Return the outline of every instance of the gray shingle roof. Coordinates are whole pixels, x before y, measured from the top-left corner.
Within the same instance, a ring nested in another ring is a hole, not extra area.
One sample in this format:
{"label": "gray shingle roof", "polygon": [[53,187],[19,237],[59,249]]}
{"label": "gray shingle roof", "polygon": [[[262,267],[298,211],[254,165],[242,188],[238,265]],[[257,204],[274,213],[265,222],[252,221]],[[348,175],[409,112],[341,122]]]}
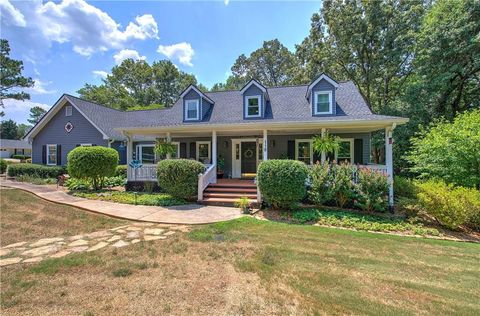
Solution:
{"label": "gray shingle roof", "polygon": [[[243,98],[241,92],[236,90],[231,91],[209,92],[204,93],[215,103],[210,111],[201,122],[183,122],[183,106],[181,98],[170,108],[164,109],[136,111],[125,112],[112,109],[71,96],[67,96],[71,102],[80,108],[82,112],[110,137],[117,139],[123,139],[122,134],[114,129],[121,128],[135,128],[165,126],[173,126],[207,124],[235,124],[244,123],[243,114]],[[261,125],[267,122],[294,122],[346,120],[375,120],[394,119],[398,117],[374,115],[352,81],[340,82],[336,91],[337,115],[320,117],[311,115],[311,105],[305,97],[308,85],[291,86],[266,88],[271,102],[266,109],[265,119],[247,120],[252,123]]]}
{"label": "gray shingle roof", "polygon": [[0,148],[11,148],[16,149],[14,148],[21,149],[31,149],[32,147],[28,142],[21,140],[4,139],[0,139]]}

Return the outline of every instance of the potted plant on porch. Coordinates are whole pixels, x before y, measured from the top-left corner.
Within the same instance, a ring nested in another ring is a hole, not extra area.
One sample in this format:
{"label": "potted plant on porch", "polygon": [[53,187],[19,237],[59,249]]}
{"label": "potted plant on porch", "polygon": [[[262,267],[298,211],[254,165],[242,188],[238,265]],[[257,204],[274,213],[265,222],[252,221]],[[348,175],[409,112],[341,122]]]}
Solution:
{"label": "potted plant on porch", "polygon": [[167,157],[167,155],[172,155],[176,154],[177,150],[176,146],[170,142],[166,140],[162,139],[157,139],[155,146],[155,150],[157,154],[161,157]]}
{"label": "potted plant on porch", "polygon": [[334,136],[330,134],[327,134],[323,136],[321,135],[317,135],[313,137],[313,149],[317,154],[321,155],[322,152],[325,152],[325,154],[332,153],[339,150],[340,146],[339,138],[338,136]]}
{"label": "potted plant on porch", "polygon": [[225,160],[221,155],[218,159],[217,164],[217,179],[222,179],[224,176]]}

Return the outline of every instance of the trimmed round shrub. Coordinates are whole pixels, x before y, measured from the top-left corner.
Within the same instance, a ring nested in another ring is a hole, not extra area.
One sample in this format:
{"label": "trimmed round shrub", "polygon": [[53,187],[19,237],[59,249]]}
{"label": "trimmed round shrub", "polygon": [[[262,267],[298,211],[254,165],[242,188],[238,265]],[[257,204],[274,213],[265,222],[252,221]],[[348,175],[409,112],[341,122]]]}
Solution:
{"label": "trimmed round shrub", "polygon": [[94,146],[92,147],[78,147],[69,152],[68,157],[68,172],[71,177],[90,180],[94,189],[97,190],[102,188],[104,184],[104,178],[114,176],[119,159],[118,153],[115,149],[98,146]]}
{"label": "trimmed round shrub", "polygon": [[5,172],[7,168],[7,163],[4,159],[0,159],[0,174],[6,173]]}
{"label": "trimmed round shrub", "polygon": [[185,159],[167,159],[159,162],[157,166],[157,177],[160,188],[171,195],[176,198],[191,199],[197,194],[198,186],[198,174],[205,172],[205,166],[198,161]]}
{"label": "trimmed round shrub", "polygon": [[308,175],[308,167],[302,162],[294,160],[268,160],[260,163],[257,174],[257,182],[263,198],[275,208],[289,208],[303,199],[306,195],[306,182]]}
{"label": "trimmed round shrub", "polygon": [[61,166],[50,166],[40,165],[28,163],[16,163],[14,164],[9,164],[7,170],[7,175],[10,177],[17,177],[23,175],[31,176],[33,177],[46,179],[47,178],[56,178],[60,175],[66,173],[65,167]]}

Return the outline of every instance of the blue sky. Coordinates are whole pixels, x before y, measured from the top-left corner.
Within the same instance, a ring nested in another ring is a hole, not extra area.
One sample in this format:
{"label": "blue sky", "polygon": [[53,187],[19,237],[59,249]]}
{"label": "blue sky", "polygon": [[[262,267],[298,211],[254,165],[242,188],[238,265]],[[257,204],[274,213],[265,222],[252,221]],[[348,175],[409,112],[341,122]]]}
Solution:
{"label": "blue sky", "polygon": [[36,86],[28,90],[32,100],[25,102],[5,100],[6,119],[13,119],[20,123],[26,123],[30,106],[39,105],[47,109],[64,93],[73,94],[86,83],[100,84],[103,75],[124,58],[129,57],[146,59],[149,63],[162,59],[171,59],[181,70],[194,74],[199,82],[209,87],[218,82],[224,82],[236,58],[243,53],[247,55],[262,45],[263,41],[277,38],[291,50],[308,35],[311,15],[320,9],[321,1],[259,2],[218,1],[214,2],[103,1],[65,0],[52,2],[2,0],[0,4],[1,18],[1,37],[9,40],[12,58],[24,60],[24,74],[36,79]]}

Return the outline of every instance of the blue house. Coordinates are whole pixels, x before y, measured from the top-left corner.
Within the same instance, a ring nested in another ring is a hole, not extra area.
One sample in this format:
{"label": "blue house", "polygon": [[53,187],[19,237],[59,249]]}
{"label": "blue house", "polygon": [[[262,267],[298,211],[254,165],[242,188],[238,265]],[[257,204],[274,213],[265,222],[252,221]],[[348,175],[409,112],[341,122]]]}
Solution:
{"label": "blue house", "polygon": [[[63,95],[26,137],[32,144],[32,163],[52,165],[66,165],[68,152],[78,146],[105,146],[115,148],[119,153],[121,163],[125,164],[134,159],[142,161],[142,168],[128,171],[128,181],[156,181],[156,161],[166,158],[189,158],[203,162],[208,168],[199,179],[199,200],[209,199],[204,190],[217,181],[218,166],[220,161],[224,178],[242,179],[254,177],[259,163],[263,160],[287,158],[299,160],[309,164],[330,158],[380,170],[392,178],[392,131],[397,125],[406,123],[409,119],[374,114],[352,81],[337,82],[326,74],[322,74],[309,85],[301,85],[277,87],[266,87],[256,80],[251,80],[240,90],[204,92],[192,85],[187,88],[172,107],[164,109],[126,112],[109,108],[68,95]],[[324,153],[319,156],[313,151],[312,136],[327,133],[341,137],[341,148],[330,157]],[[370,143],[371,131],[385,130],[386,165],[372,165],[370,159]],[[175,144],[177,151],[172,157],[157,157],[153,146],[158,138]],[[389,197],[393,200],[393,189]]]}

